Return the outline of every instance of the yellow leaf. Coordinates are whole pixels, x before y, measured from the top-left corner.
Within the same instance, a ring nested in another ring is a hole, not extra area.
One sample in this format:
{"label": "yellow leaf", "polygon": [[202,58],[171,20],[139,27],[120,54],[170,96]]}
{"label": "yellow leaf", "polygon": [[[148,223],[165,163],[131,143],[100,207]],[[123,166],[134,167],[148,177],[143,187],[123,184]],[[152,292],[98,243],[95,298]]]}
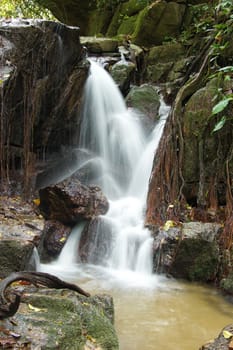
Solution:
{"label": "yellow leaf", "polygon": [[168,220],[168,222],[167,220],[163,227],[164,232],[165,231],[168,231],[170,228],[175,226],[175,224],[172,220]]}
{"label": "yellow leaf", "polygon": [[226,330],[224,330],[223,333],[224,338],[228,339],[232,337],[233,335],[233,333],[230,332]]}
{"label": "yellow leaf", "polygon": [[46,311],[46,309],[43,309],[32,306],[34,305],[28,304],[29,309],[35,312]]}
{"label": "yellow leaf", "polygon": [[67,240],[65,239],[67,238],[63,237],[58,241],[63,242]]}
{"label": "yellow leaf", "polygon": [[35,205],[39,206],[40,204],[40,199],[36,198],[38,199],[34,199],[33,202]]}

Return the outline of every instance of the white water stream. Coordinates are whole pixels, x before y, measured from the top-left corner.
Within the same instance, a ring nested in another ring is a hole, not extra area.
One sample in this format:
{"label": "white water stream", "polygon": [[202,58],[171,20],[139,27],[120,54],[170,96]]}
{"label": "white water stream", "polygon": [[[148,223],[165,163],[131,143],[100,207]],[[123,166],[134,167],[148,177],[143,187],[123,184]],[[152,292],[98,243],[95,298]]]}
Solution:
{"label": "white water stream", "polygon": [[[196,349],[189,344],[188,347],[182,347],[182,336],[179,332],[173,331],[179,313],[174,304],[174,297],[179,292],[184,293],[185,288],[178,283],[152,273],[152,239],[148,230],[143,227],[145,205],[148,185],[154,154],[160,139],[169,109],[161,100],[160,119],[149,137],[144,132],[139,117],[127,110],[123,99],[117,87],[107,72],[96,63],[91,63],[91,71],[85,89],[85,103],[81,128],[81,139],[78,151],[82,153],[82,160],[77,166],[77,171],[88,170],[89,183],[98,184],[109,200],[110,206],[108,213],[102,218],[107,223],[113,240],[110,253],[99,265],[91,264],[91,255],[88,264],[82,264],[77,254],[80,237],[84,224],[78,225],[74,228],[58,259],[52,263],[39,265],[39,270],[52,273],[64,279],[76,282],[91,293],[105,291],[113,295],[117,305],[116,316],[117,328],[120,338],[121,350],[174,349],[174,343],[167,344],[166,340],[166,329],[169,330],[179,349]],[[188,321],[182,315],[182,323],[183,330]],[[168,304],[168,297],[171,293],[172,301]],[[158,339],[165,332],[165,338]],[[151,338],[147,340],[147,332]],[[180,301],[180,305],[187,305]],[[184,303],[187,298],[183,297]],[[179,337],[181,342],[177,343]]]}

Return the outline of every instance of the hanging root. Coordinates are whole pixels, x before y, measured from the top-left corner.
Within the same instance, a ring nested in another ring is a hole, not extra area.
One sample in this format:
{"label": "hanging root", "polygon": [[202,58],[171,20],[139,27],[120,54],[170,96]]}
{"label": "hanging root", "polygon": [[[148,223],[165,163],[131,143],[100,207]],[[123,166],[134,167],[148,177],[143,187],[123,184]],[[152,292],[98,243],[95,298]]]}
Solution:
{"label": "hanging root", "polygon": [[40,286],[57,289],[69,289],[75,291],[84,296],[88,297],[91,295],[76,285],[66,282],[54,276],[47,273],[39,272],[33,272],[23,271],[21,272],[17,272],[13,273],[4,279],[0,283],[0,320],[6,318],[11,317],[17,312],[20,302],[20,296],[14,292],[12,292],[13,298],[10,299],[6,293],[7,287],[9,287],[11,283],[21,280],[29,282],[36,286]]}

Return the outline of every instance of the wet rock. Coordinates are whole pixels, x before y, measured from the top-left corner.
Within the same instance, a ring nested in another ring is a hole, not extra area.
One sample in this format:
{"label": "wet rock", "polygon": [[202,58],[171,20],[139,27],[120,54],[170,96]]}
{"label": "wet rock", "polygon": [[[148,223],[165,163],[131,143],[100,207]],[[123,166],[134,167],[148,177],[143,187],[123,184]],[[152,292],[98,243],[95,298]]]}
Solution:
{"label": "wet rock", "polygon": [[88,262],[94,264],[104,264],[110,256],[112,241],[112,227],[104,217],[98,217],[100,218],[95,218],[90,221],[86,226],[81,235],[79,246],[79,256],[82,262],[84,263]]}
{"label": "wet rock", "polygon": [[38,250],[41,260],[45,261],[53,259],[57,257],[59,257],[58,256],[67,240],[72,229],[70,226],[67,226],[58,221],[52,220],[46,220],[42,234],[41,240],[39,245]]}
{"label": "wet rock", "polygon": [[126,98],[126,102],[128,106],[139,111],[141,114],[148,118],[148,123],[145,124],[152,124],[149,126],[153,127],[155,122],[159,117],[158,113],[160,105],[160,98],[158,93],[154,86],[153,86],[149,84],[144,84],[140,86],[133,86],[128,94]]}
{"label": "wet rock", "polygon": [[57,349],[71,349],[73,348],[78,350],[89,349],[118,350],[118,344],[117,336],[112,323],[114,315],[112,298],[106,295],[94,296],[89,298],[83,297],[74,292],[67,290],[49,290],[45,289],[35,290],[26,289],[23,295],[19,310],[14,317],[15,323],[9,326],[15,334],[20,334],[20,338],[14,342],[16,347],[22,344],[28,344],[30,348]]}
{"label": "wet rock", "polygon": [[195,222],[188,223],[183,223],[182,227],[170,228],[166,231],[164,233],[160,231],[158,235],[156,236],[154,244],[154,252],[155,250],[154,260],[157,265],[157,270],[161,272],[166,272],[177,278],[184,278],[189,280],[204,281],[213,281],[216,277],[219,268],[220,256],[219,247],[217,241],[222,228],[220,224]]}
{"label": "wet rock", "polygon": [[119,61],[111,67],[110,71],[109,71],[113,79],[116,83],[124,96],[126,96],[129,91],[130,87],[130,84],[133,78],[133,74],[135,70],[136,67],[134,63],[130,62]]}
{"label": "wet rock", "polygon": [[96,216],[101,215],[106,213],[108,209],[108,201],[98,186],[86,186],[82,184],[77,180],[73,179],[69,179],[56,185],[44,188],[39,190],[40,200],[40,210],[43,216],[48,220],[56,220],[68,225],[72,225],[85,219],[90,219]]}
{"label": "wet rock", "polygon": [[[224,328],[216,339],[212,340],[211,340],[202,346],[199,350],[231,350],[233,347],[232,339],[233,333],[233,325],[229,325],[225,327]],[[226,334],[227,336],[227,337],[223,335]],[[232,336],[230,335],[227,334],[232,334]]]}
{"label": "wet rock", "polygon": [[[3,149],[2,157],[9,160],[9,168],[16,177],[14,171],[18,171],[25,167],[25,156],[27,160],[27,175],[30,180],[30,187],[34,186],[35,174],[40,171],[38,164],[48,159],[51,154],[57,152],[58,156],[62,146],[71,145],[77,136],[77,116],[79,112],[84,84],[88,73],[89,65],[85,58],[85,53],[79,39],[79,28],[66,26],[58,22],[35,20],[8,20],[0,22],[0,41],[1,63],[4,69],[0,69],[0,73],[4,78],[4,83],[0,85],[0,100],[2,123],[9,126],[4,129],[1,142],[9,147]],[[18,182],[22,181],[22,170],[17,178]]]}
{"label": "wet rock", "polygon": [[106,38],[99,38],[92,36],[94,37],[80,37],[80,41],[82,45],[84,45],[87,49],[88,53],[93,54],[97,54],[110,53],[118,52],[118,40],[114,39]]}

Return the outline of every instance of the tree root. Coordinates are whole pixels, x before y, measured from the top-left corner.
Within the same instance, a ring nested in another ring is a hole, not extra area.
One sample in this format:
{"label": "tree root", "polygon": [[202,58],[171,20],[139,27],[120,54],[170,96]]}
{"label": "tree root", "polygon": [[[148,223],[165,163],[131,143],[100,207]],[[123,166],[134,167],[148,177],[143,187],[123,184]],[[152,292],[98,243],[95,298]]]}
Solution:
{"label": "tree root", "polygon": [[40,286],[57,289],[69,289],[75,291],[84,296],[88,297],[91,295],[76,285],[66,282],[50,274],[41,272],[35,272],[23,271],[21,272],[15,272],[10,275],[4,279],[0,283],[0,320],[7,319],[5,318],[11,317],[16,313],[19,307],[20,303],[20,295],[13,291],[13,297],[9,298],[8,292],[7,294],[7,289],[13,282],[21,280],[29,282],[37,287]]}

